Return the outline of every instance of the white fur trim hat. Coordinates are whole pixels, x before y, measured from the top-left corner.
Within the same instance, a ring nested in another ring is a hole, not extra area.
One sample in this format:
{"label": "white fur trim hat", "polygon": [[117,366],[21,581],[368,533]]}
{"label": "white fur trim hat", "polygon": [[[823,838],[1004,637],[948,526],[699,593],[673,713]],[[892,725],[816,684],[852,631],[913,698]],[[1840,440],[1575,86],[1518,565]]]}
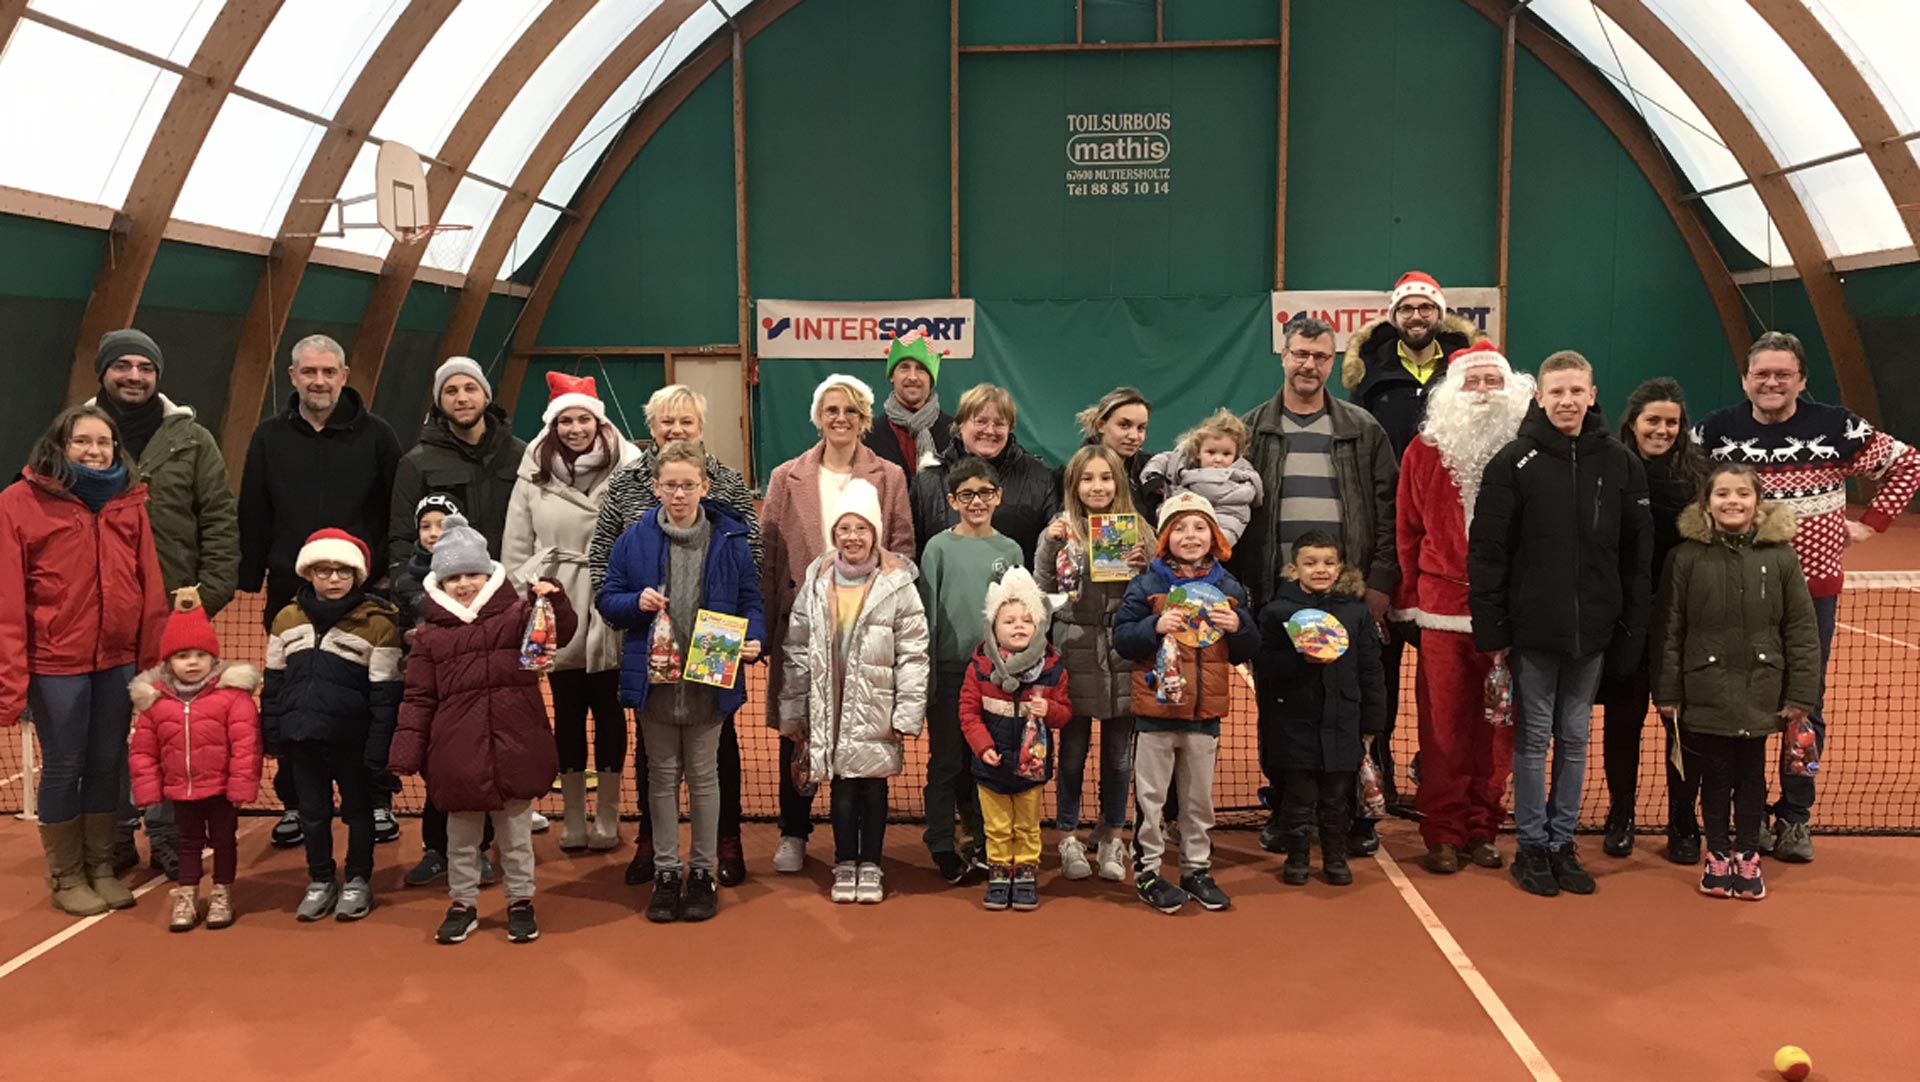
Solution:
{"label": "white fur trim hat", "polygon": [[494,394],[491,384],[481,367],[474,359],[463,356],[456,356],[447,359],[436,369],[433,380],[433,402],[437,407],[445,383],[451,378],[458,375],[465,375],[474,379],[481,387],[490,403]]}
{"label": "white fur trim hat", "polygon": [[827,392],[836,388],[845,391],[862,414],[869,418],[873,416],[874,395],[870,385],[855,377],[838,373],[827,376],[815,389],[809,416],[818,423],[823,398]]}
{"label": "white fur trim hat", "polygon": [[1510,363],[1493,345],[1490,340],[1482,337],[1470,346],[1456,351],[1448,357],[1448,372],[1464,372],[1469,368],[1479,366],[1496,366],[1506,377],[1513,374]]}
{"label": "white fur trim hat", "polygon": [[1010,602],[1020,602],[1034,618],[1037,629],[1036,639],[1045,639],[1053,610],[1030,572],[1019,566],[1005,572],[1000,579],[989,587],[983,611],[986,619],[988,638],[993,636],[992,626],[1000,608]]}
{"label": "white fur trim hat", "polygon": [[881,504],[877,490],[868,480],[855,478],[847,482],[834,506],[829,529],[838,524],[841,519],[849,514],[858,516],[869,524],[874,531],[876,549],[885,535]]}
{"label": "white fur trim hat", "polygon": [[1404,300],[1415,297],[1423,297],[1430,300],[1444,311],[1448,308],[1445,297],[1438,283],[1429,275],[1420,271],[1408,271],[1398,280],[1392,292],[1388,310],[1391,314]]}
{"label": "white fur trim hat", "polygon": [[312,533],[297,553],[295,573],[303,578],[314,564],[330,563],[351,567],[356,572],[356,583],[364,583],[369,577],[370,554],[367,544],[346,531],[335,528],[325,528]]}

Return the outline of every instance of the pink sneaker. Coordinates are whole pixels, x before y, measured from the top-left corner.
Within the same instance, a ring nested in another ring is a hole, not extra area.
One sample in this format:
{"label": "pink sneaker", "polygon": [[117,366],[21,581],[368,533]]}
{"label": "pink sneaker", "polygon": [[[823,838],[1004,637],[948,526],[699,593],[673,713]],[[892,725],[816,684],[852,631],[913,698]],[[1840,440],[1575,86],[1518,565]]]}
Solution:
{"label": "pink sneaker", "polygon": [[1710,851],[1707,855],[1704,869],[1699,886],[1700,892],[1712,897],[1725,898],[1732,896],[1735,883],[1731,857],[1724,853]]}
{"label": "pink sneaker", "polygon": [[1741,900],[1757,901],[1765,898],[1766,890],[1762,876],[1760,856],[1756,851],[1735,855],[1733,862],[1733,877],[1732,896]]}

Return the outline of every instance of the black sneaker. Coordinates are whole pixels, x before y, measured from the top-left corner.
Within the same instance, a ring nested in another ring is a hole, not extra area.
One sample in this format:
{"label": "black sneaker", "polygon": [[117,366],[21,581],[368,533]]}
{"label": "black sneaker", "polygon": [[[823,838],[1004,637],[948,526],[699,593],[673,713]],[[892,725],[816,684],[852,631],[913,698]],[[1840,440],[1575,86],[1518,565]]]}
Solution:
{"label": "black sneaker", "polygon": [[695,868],[688,876],[684,899],[683,919],[692,923],[712,919],[717,913],[716,883],[711,872]]}
{"label": "black sneaker", "polygon": [[1377,852],[1380,844],[1374,821],[1367,819],[1355,819],[1345,840],[1346,855],[1357,857],[1371,856]]}
{"label": "black sneaker", "polygon": [[457,903],[451,905],[435,935],[436,942],[443,945],[457,944],[464,941],[478,926],[477,910],[471,906],[464,906]]}
{"label": "black sneaker", "polygon": [[448,870],[447,858],[438,851],[426,850],[414,868],[407,872],[403,880],[404,885],[411,887],[418,887],[430,884],[446,875]]}
{"label": "black sneaker", "polygon": [[627,886],[634,887],[643,885],[651,881],[654,875],[654,850],[650,836],[643,830],[636,838],[634,855],[625,870],[624,881]]}
{"label": "black sneaker", "polygon": [[1735,881],[1732,860],[1728,854],[1710,851],[1707,856],[1699,886],[1700,892],[1711,897],[1723,898],[1732,897]]}
{"label": "black sneaker", "polygon": [[508,909],[508,937],[510,942],[517,943],[531,942],[539,937],[539,930],[537,924],[532,899],[522,899],[510,903]]}
{"label": "black sneaker", "polygon": [[1231,899],[1215,882],[1208,871],[1203,870],[1185,874],[1180,881],[1180,889],[1208,911],[1221,911],[1231,906]]}
{"label": "black sneaker", "polygon": [[1603,850],[1607,855],[1618,858],[1630,856],[1634,846],[1635,818],[1632,810],[1616,809],[1611,810],[1605,824],[1603,842]]}
{"label": "black sneaker", "polygon": [[1761,869],[1761,859],[1757,850],[1733,855],[1731,868],[1732,878],[1731,897],[1741,900],[1758,901],[1767,896]]}
{"label": "black sneaker", "polygon": [[1157,874],[1149,873],[1136,878],[1136,891],[1143,902],[1162,913],[1175,914],[1184,906],[1190,895]]}
{"label": "black sneaker", "polygon": [[1282,854],[1288,852],[1288,835],[1281,824],[1279,814],[1275,812],[1270,814],[1260,833],[1258,843],[1263,850],[1271,853]]}
{"label": "black sneaker", "polygon": [[1511,867],[1511,874],[1522,889],[1531,894],[1546,897],[1558,896],[1560,890],[1548,852],[1545,848],[1522,847],[1517,852]]}
{"label": "black sneaker", "polygon": [[1697,834],[1684,834],[1668,833],[1665,856],[1668,861],[1678,864],[1689,866],[1699,864],[1701,857],[1701,837]]}
{"label": "black sneaker", "polygon": [[377,844],[381,844],[397,842],[400,837],[400,826],[389,808],[375,808],[373,813],[374,825],[374,839]]}
{"label": "black sneaker", "polygon": [[1039,908],[1040,902],[1037,886],[1037,870],[1034,865],[1024,864],[1016,867],[1012,881],[1011,908],[1021,911],[1031,911]]}
{"label": "black sneaker", "polygon": [[951,886],[960,886],[973,871],[971,863],[954,851],[944,851],[932,853],[938,874]]}
{"label": "black sneaker", "polygon": [[987,887],[983,899],[983,908],[995,911],[1008,909],[1012,901],[1012,882],[1011,869],[1004,865],[996,865],[989,868]]}
{"label": "black sneaker", "polygon": [[179,873],[179,861],[176,842],[153,840],[150,835],[149,848],[150,852],[149,867],[169,881],[177,882]]}
{"label": "black sneaker", "polygon": [[655,873],[651,899],[645,911],[646,920],[657,923],[669,923],[679,921],[684,913],[685,902],[681,892],[681,874],[676,870],[660,870]]}
{"label": "black sneaker", "polygon": [[270,837],[271,844],[277,848],[292,848],[304,844],[304,832],[297,811],[286,811],[272,829]]}
{"label": "black sneaker", "polygon": [[1562,891],[1572,894],[1585,895],[1594,893],[1596,885],[1591,875],[1581,866],[1574,845],[1569,843],[1549,852],[1549,864],[1556,882]]}

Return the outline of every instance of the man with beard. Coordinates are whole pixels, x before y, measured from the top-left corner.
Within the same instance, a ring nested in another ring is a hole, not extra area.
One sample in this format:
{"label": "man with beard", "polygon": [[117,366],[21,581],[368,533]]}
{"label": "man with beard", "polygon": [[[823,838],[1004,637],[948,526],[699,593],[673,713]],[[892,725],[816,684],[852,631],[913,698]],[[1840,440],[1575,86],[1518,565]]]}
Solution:
{"label": "man with beard", "polygon": [[463,509],[470,524],[486,539],[490,555],[498,559],[511,497],[526,444],[512,434],[507,414],[492,401],[492,387],[478,363],[468,357],[452,357],[436,369],[433,384],[433,404],[415,446],[402,457],[393,485],[388,532],[389,573],[396,579],[404,568],[417,534],[414,512],[419,500],[432,492],[446,493]]}
{"label": "man with beard", "polygon": [[886,373],[892,389],[884,404],[882,423],[875,423],[864,441],[880,458],[900,466],[910,481],[922,464],[936,462],[950,442],[953,417],[942,411],[936,388],[943,355],[934,350],[924,331],[915,331],[893,340],[888,352]]}
{"label": "man with beard", "polygon": [[[396,436],[384,420],[366,411],[359,392],[347,386],[349,371],[343,348],[329,336],[315,333],[294,344],[289,374],[294,391],[284,412],[262,421],[251,436],[239,494],[240,590],[265,590],[263,622],[268,628],[304,583],[294,570],[298,553],[310,535],[323,528],[338,528],[366,541],[372,554],[371,568],[383,566],[384,523],[400,451]],[[273,845],[284,848],[302,845],[303,837],[290,770],[275,772],[274,789],[287,811],[272,833]]]}
{"label": "man with beard", "polygon": [[1417,798],[1422,837],[1429,848],[1422,865],[1436,875],[1458,872],[1461,856],[1484,868],[1500,868],[1504,862],[1493,842],[1504,817],[1501,800],[1511,762],[1512,728],[1490,726],[1483,718],[1483,689],[1493,659],[1474,648],[1467,573],[1468,527],[1485,467],[1516,434],[1532,400],[1533,379],[1513,373],[1506,359],[1484,341],[1455,354],[1426,404],[1426,419],[1402,460],[1396,504],[1398,553],[1402,576],[1392,618],[1410,621],[1421,629],[1416,688],[1422,776]]}
{"label": "man with beard", "polygon": [[[209,618],[226,606],[236,590],[239,556],[237,510],[224,461],[214,436],[196,421],[194,409],[176,404],[157,391],[165,360],[156,341],[136,328],[104,334],[95,357],[102,392],[90,401],[114,420],[125,448],[138,464],[138,482],[148,485],[147,508],[167,596],[184,587],[195,587]],[[172,802],[163,800],[145,810],[151,866],[171,880],[177,878],[178,864]],[[114,853],[115,872],[125,871],[139,861],[132,837],[142,818],[128,791],[123,794]]]}
{"label": "man with beard", "polygon": [[[1400,573],[1394,542],[1396,489],[1399,471],[1384,428],[1365,410],[1327,394],[1326,384],[1335,357],[1333,328],[1321,320],[1303,316],[1284,328],[1283,386],[1273,399],[1244,416],[1251,440],[1248,456],[1262,480],[1267,497],[1254,512],[1233,554],[1232,569],[1248,590],[1256,609],[1265,605],[1279,589],[1282,570],[1292,562],[1293,540],[1310,530],[1324,530],[1341,538],[1348,563],[1365,573],[1367,606],[1376,622],[1385,619]],[[1377,850],[1378,840],[1371,819],[1355,818],[1349,850],[1363,855]],[[1276,813],[1262,832],[1262,844],[1273,852],[1285,847]],[[1269,785],[1278,788],[1278,774],[1268,773]],[[1263,733],[1263,747],[1277,737]]]}

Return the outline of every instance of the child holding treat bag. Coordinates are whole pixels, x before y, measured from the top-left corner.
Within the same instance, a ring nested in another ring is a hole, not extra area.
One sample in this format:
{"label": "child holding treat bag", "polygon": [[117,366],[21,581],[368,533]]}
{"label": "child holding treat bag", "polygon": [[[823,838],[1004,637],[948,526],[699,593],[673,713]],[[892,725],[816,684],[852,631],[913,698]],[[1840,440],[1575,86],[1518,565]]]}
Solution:
{"label": "child holding treat bag", "polygon": [[1283,570],[1284,581],[1275,598],[1260,613],[1261,636],[1259,721],[1264,772],[1279,785],[1281,822],[1288,854],[1281,878],[1289,885],[1304,885],[1309,878],[1311,846],[1316,826],[1321,844],[1323,875],[1337,887],[1352,884],[1346,848],[1354,797],[1354,765],[1363,761],[1367,742],[1385,730],[1386,709],[1381,644],[1365,603],[1365,579],[1358,569],[1344,564],[1342,543],[1330,533],[1312,529],[1294,540],[1294,562]]}

